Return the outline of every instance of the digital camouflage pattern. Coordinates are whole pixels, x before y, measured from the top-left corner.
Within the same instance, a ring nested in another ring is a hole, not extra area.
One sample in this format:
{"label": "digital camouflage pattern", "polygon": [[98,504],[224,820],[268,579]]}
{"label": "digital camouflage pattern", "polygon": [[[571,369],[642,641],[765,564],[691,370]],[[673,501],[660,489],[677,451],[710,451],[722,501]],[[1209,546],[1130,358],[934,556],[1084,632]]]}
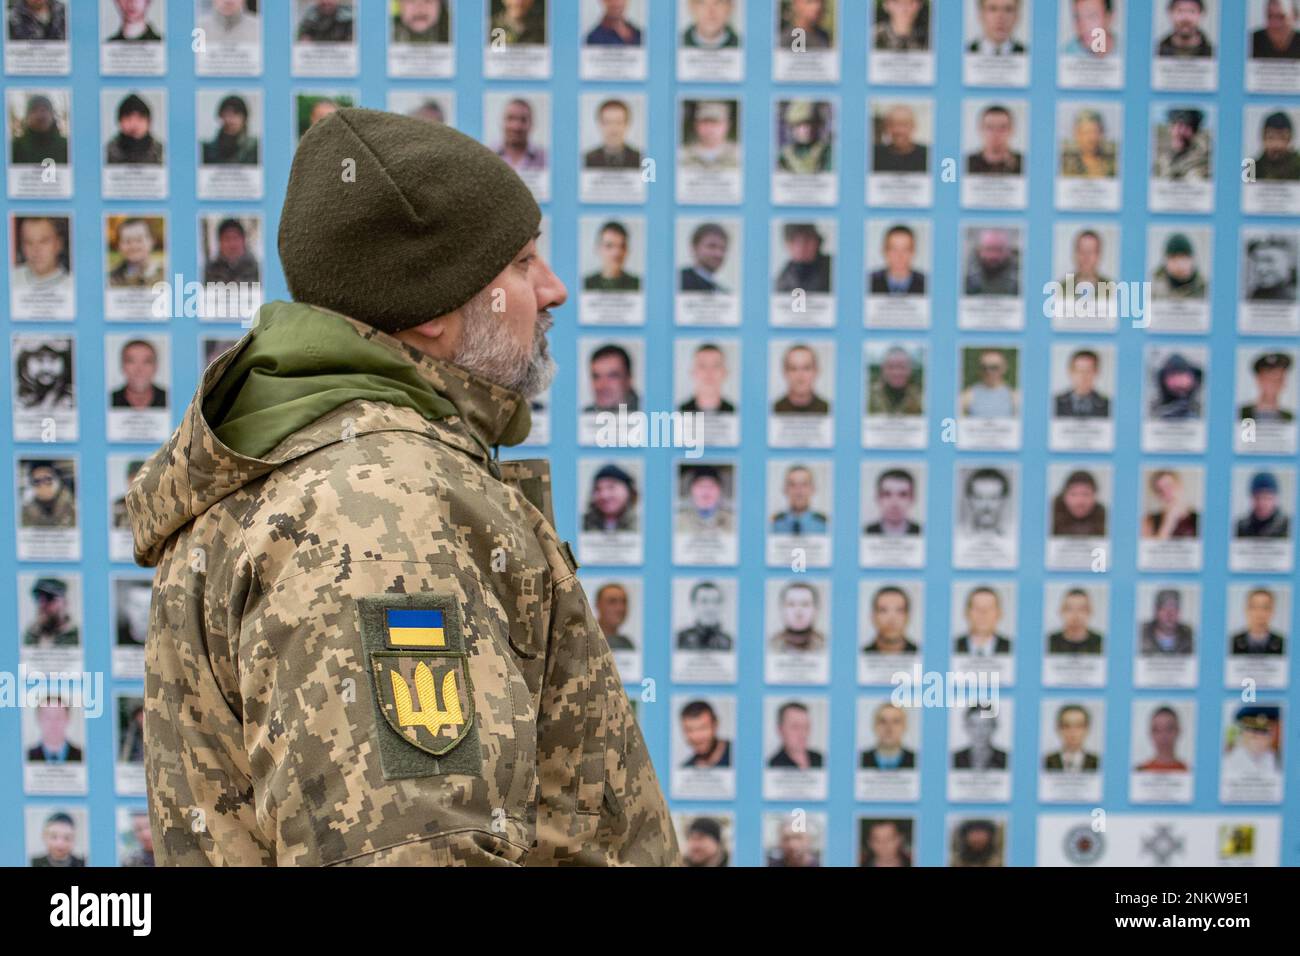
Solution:
{"label": "digital camouflage pattern", "polygon": [[[127,497],[138,563],[157,567],[146,657],[146,767],[155,851],[160,865],[679,864],[676,837],[642,736],[605,641],[578,581],[570,550],[553,529],[546,462],[494,462],[485,451],[506,433],[527,433],[523,398],[410,349],[385,334],[353,321],[356,331],[404,354],[462,414],[430,422],[413,410],[367,401],[352,401],[282,441],[263,461],[240,456],[217,441],[202,413],[202,399],[249,338],[213,363],[178,430],[143,468]],[[396,649],[377,612],[433,607],[452,609],[445,621],[462,664],[424,649]],[[417,747],[382,715],[385,707],[412,720],[419,716],[454,746]],[[372,668],[377,658],[390,687],[381,694]],[[416,696],[400,701],[392,670]],[[429,701],[422,660],[439,691]],[[457,723],[448,694],[464,705]]]}

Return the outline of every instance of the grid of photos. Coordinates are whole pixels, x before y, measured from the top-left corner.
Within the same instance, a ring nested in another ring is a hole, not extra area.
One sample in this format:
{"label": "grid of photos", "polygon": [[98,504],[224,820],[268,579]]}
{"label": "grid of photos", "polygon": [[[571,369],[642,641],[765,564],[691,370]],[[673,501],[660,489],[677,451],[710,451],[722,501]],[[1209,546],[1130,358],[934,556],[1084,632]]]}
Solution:
{"label": "grid of photos", "polygon": [[[0,552],[14,637],[0,648],[0,667],[69,677],[0,721],[22,765],[0,823],[0,865],[153,865],[142,726],[152,578],[136,561],[125,492],[148,458],[171,434],[205,372],[245,334],[262,302],[287,298],[273,229],[294,149],[315,123],[341,108],[385,109],[473,134],[517,172],[544,210],[540,249],[570,291],[552,336],[561,376],[532,406],[532,432],[512,457],[551,457],[558,524],[646,736],[688,866],[1300,865],[1296,807],[1296,533],[1300,318],[1300,5],[1288,0],[190,0],[4,0],[5,230],[14,534]],[[82,30],[96,33],[98,61],[73,61]]]}

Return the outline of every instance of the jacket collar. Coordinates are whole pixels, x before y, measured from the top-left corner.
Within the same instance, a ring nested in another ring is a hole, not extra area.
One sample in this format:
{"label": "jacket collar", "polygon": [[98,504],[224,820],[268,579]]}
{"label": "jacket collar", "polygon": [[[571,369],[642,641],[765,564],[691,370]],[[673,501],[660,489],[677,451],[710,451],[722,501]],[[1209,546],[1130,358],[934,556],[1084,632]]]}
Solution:
{"label": "jacket collar", "polygon": [[348,320],[362,337],[382,345],[405,357],[414,364],[421,375],[437,391],[456,405],[465,426],[479,442],[488,447],[517,445],[526,439],[531,428],[531,411],[529,403],[522,395],[488,381],[450,362],[427,355],[388,334],[348,316]]}

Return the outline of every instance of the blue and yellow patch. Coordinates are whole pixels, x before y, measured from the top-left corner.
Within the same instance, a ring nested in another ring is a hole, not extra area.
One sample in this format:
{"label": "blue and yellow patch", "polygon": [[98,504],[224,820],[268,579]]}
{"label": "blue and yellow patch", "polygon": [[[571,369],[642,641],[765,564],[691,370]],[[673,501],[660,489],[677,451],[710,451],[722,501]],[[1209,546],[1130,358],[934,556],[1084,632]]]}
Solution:
{"label": "blue and yellow patch", "polygon": [[385,594],[358,598],[360,632],[374,698],[375,729],[385,780],[456,773],[481,774],[481,750],[478,743],[474,687],[471,680],[462,599],[450,593]]}
{"label": "blue and yellow patch", "polygon": [[389,647],[416,647],[439,648],[446,647],[446,634],[444,628],[444,616],[442,609],[408,609],[388,608],[385,613]]}

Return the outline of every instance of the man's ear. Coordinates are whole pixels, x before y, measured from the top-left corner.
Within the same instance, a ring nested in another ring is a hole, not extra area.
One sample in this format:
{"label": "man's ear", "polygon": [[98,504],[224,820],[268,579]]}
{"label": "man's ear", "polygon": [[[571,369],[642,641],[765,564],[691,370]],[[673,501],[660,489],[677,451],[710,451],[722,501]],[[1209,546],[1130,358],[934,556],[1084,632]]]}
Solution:
{"label": "man's ear", "polygon": [[395,337],[417,350],[438,358],[451,358],[459,344],[459,333],[463,320],[458,310],[398,332]]}

